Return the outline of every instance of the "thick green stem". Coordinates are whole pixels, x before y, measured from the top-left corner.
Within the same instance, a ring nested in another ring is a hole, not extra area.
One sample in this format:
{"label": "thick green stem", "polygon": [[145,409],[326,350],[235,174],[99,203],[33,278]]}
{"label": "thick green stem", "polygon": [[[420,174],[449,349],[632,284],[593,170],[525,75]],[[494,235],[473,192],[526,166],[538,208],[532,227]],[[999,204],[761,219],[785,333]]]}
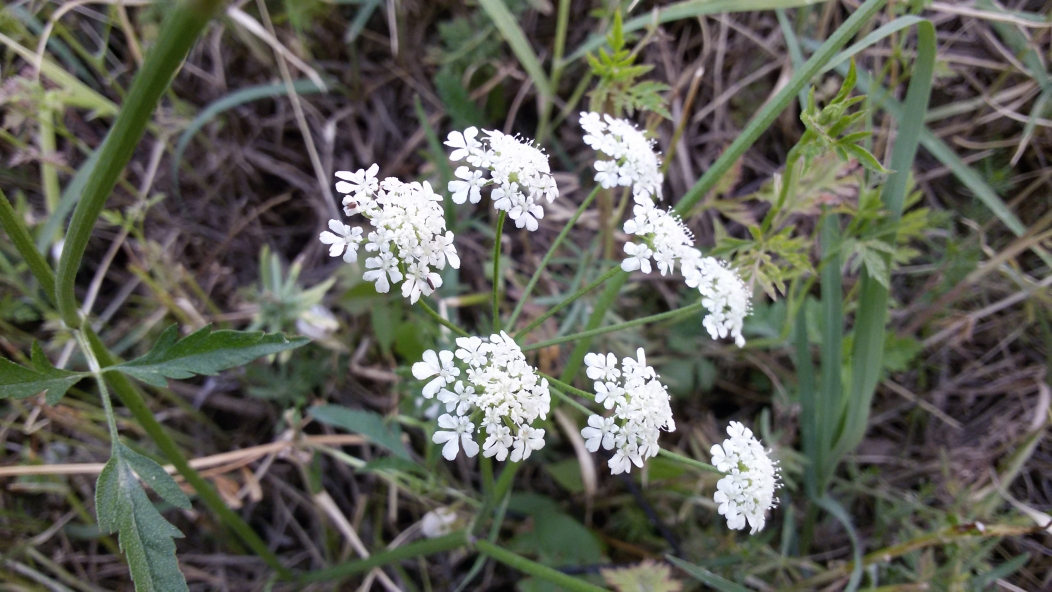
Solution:
{"label": "thick green stem", "polygon": [[[261,538],[228,506],[206,480],[192,467],[177,446],[154,416],[136,387],[121,372],[107,372],[106,377],[125,406],[168,460],[194,489],[207,506],[214,511],[226,525],[236,532],[248,546],[272,568],[284,577],[291,577],[291,573],[280,561]],[[102,369],[118,362],[88,325],[82,329],[84,337]]]}
{"label": "thick green stem", "polygon": [[[522,347],[523,352],[547,347],[573,341],[578,341],[578,346],[586,340],[590,344],[590,338],[599,335],[617,331],[649,323],[661,321],[691,314],[705,309],[700,301],[688,306],[670,311],[604,327],[597,328],[541,342],[526,345]],[[565,383],[566,376],[564,371],[563,379]],[[582,359],[584,354],[580,354]]]}
{"label": "thick green stem", "polygon": [[78,328],[81,321],[74,290],[76,275],[94,225],[121,173],[130,159],[162,94],[166,90],[185,57],[221,2],[217,0],[186,0],[177,3],[163,23],[157,41],[134,80],[111,130],[99,151],[98,161],[88,178],[66,235],[62,255],[59,262],[55,292],[59,312],[67,327]]}
{"label": "thick green stem", "polygon": [[407,559],[455,549],[467,545],[469,541],[467,531],[459,531],[433,539],[425,539],[386,551],[374,554],[367,558],[352,561],[300,576],[297,581],[301,584],[338,580],[369,571],[374,568],[390,564]]}
{"label": "thick green stem", "polygon": [[36,248],[30,235],[24,224],[18,217],[11,204],[4,193],[0,189],[0,224],[9,237],[50,300],[54,302],[55,294],[55,277],[51,267]]}
{"label": "thick green stem", "polygon": [[501,331],[500,310],[499,304],[500,300],[500,269],[501,245],[503,228],[506,218],[506,211],[500,211],[498,216],[493,253],[493,271],[492,275],[493,289],[492,299],[493,317],[493,329],[495,333]]}
{"label": "thick green stem", "polygon": [[512,313],[507,322],[507,326],[513,328],[523,308],[526,301],[531,294],[548,264],[562,242],[575,225],[578,219],[596,197],[601,188],[597,186],[582,203],[554,241],[524,289]]}
{"label": "thick green stem", "polygon": [[606,592],[604,588],[598,587],[508,551],[486,540],[477,540],[474,547],[480,552],[519,571],[557,585],[563,589],[575,592]]}
{"label": "thick green stem", "polygon": [[527,325],[515,334],[516,339],[523,337],[546,320],[605,282],[621,271],[620,267],[614,267],[595,280],[563,300]]}
{"label": "thick green stem", "polygon": [[470,336],[467,332],[443,317],[428,305],[425,301],[421,299],[417,302],[425,312],[443,326],[449,329],[458,335],[465,337]]}

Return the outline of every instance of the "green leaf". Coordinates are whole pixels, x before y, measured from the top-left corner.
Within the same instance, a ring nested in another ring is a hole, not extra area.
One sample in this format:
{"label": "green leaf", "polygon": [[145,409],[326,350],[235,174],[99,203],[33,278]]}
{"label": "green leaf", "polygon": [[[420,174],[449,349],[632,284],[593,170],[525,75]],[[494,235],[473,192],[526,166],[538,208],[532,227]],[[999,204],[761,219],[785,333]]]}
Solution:
{"label": "green leaf", "polygon": [[282,334],[265,334],[261,332],[246,332],[223,330],[213,332],[210,325],[178,341],[178,328],[173,325],[165,330],[149,353],[134,360],[106,368],[106,370],[118,370],[154,386],[163,387],[167,385],[165,378],[184,379],[197,375],[214,375],[223,370],[241,366],[259,357],[297,348],[309,342],[307,338],[288,339]]}
{"label": "green leaf", "polygon": [[190,510],[192,507],[189,499],[171,476],[155,461],[122,445],[121,456],[140,478],[144,482],[167,502],[181,509]]}
{"label": "green leaf", "polygon": [[[119,545],[125,554],[137,592],[175,592],[188,590],[186,582],[179,569],[173,538],[182,538],[182,533],[162,517],[142,488],[133,470],[142,470],[144,479],[160,488],[155,490],[171,503],[180,502],[181,507],[188,507],[189,503],[183,494],[181,500],[173,491],[179,491],[173,480],[154,462],[133,452],[121,443],[115,441],[111,457],[99,475],[96,491],[96,510],[100,529],[108,533],[119,532]],[[158,472],[167,479],[159,478]]]}
{"label": "green leaf", "polygon": [[692,576],[696,579],[722,592],[751,592],[749,589],[719,576],[699,566],[684,561],[666,554],[666,559]]}
{"label": "green leaf", "polygon": [[397,456],[409,460],[413,460],[402,441],[400,427],[395,423],[387,424],[380,415],[370,411],[352,409],[336,405],[322,405],[311,407],[311,414],[315,419],[323,423],[344,429],[350,432],[360,434],[376,444],[388,450]]}
{"label": "green leaf", "polygon": [[671,578],[671,568],[664,564],[657,563],[648,559],[635,566],[617,569],[604,569],[600,572],[608,584],[618,592],[635,592],[639,591],[658,592],[679,592],[682,588],[681,583]]}
{"label": "green leaf", "polygon": [[25,367],[0,357],[0,399],[24,399],[45,391],[48,404],[53,405],[76,383],[89,373],[68,371],[54,367],[47,358],[38,343],[34,342],[32,346],[30,367]]}

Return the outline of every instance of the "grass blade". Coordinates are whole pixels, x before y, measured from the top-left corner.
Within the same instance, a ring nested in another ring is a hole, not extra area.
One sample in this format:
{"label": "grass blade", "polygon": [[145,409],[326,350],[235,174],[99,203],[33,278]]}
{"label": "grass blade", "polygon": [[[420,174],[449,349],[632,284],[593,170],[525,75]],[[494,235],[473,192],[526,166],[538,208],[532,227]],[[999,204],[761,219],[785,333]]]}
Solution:
{"label": "grass blade", "polygon": [[[844,431],[838,439],[830,462],[835,462],[860,442],[865,432],[872,398],[883,367],[883,351],[887,310],[888,290],[863,269],[861,284],[861,294],[857,309],[851,365],[851,382]],[[926,21],[917,25],[918,35],[917,57],[904,104],[904,117],[900,119],[889,168],[893,171],[884,184],[881,198],[888,213],[887,225],[895,227],[901,215],[908,185],[908,179],[919,143],[931,90],[936,56],[936,39],[934,25]],[[890,269],[890,254],[885,256]]]}
{"label": "grass blade", "polygon": [[510,11],[503,0],[478,0],[481,5],[509,45],[520,63],[529,75],[543,103],[547,103],[552,98],[552,93],[548,79],[535,52]]}
{"label": "grass blade", "polygon": [[819,505],[844,526],[852,543],[853,561],[852,569],[848,584],[845,588],[845,592],[854,592],[858,589],[863,573],[862,567],[863,561],[862,548],[856,531],[847,512],[839,502],[827,496],[815,499],[815,503]]}
{"label": "grass blade", "polygon": [[815,491],[816,496],[823,495],[836,465],[829,462],[828,454],[835,440],[835,432],[843,415],[846,403],[843,397],[843,386],[841,372],[841,358],[843,334],[843,309],[842,266],[839,254],[839,224],[836,214],[827,214],[822,222],[821,233],[821,246],[823,262],[821,272],[821,304],[823,319],[822,330],[820,385],[816,410],[816,440],[819,457],[814,458],[817,481]]}
{"label": "grass blade", "polygon": [[[191,122],[182,133],[176,145],[172,160],[172,171],[173,185],[177,196],[179,189],[179,172],[184,152],[194,135],[199,131],[210,121],[220,114],[237,106],[260,99],[286,96],[287,90],[284,84],[272,84],[248,87],[229,94],[207,105]],[[297,94],[303,95],[316,93],[324,91],[317,84],[309,80],[301,80],[293,83],[293,88]]]}
{"label": "grass blade", "polygon": [[[818,4],[813,0],[689,0],[669,5],[665,8],[639,16],[624,22],[623,27],[624,33],[640,30],[652,24],[661,24],[706,15],[733,12],[749,12],[792,8]],[[582,58],[589,52],[596,50],[605,43],[605,33],[592,35],[573,52],[564,62],[570,62]]]}

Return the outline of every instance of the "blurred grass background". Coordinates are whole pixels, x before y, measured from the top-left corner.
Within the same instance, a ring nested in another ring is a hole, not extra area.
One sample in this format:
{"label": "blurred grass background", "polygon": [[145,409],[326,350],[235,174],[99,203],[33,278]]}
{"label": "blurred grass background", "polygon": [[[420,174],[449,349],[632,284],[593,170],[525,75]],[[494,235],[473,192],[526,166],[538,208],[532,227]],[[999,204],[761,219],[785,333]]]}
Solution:
{"label": "blurred grass background", "polygon": [[[372,550],[398,540],[425,512],[478,486],[469,463],[403,465],[374,448],[340,439],[331,422],[304,424],[304,408],[325,401],[397,418],[416,448],[427,447],[406,368],[441,337],[433,322],[396,295],[377,295],[356,268],[328,258],[316,235],[337,212],[331,173],[380,164],[381,174],[445,185],[452,173],[440,142],[449,130],[475,125],[544,138],[564,197],[548,208],[539,233],[505,232],[500,281],[514,300],[552,240],[588,193],[591,155],[574,123],[593,83],[582,50],[598,47],[617,2],[349,0],[230,3],[202,36],[164,97],[90,240],[77,290],[102,338],[117,356],[143,353],[166,325],[259,328],[310,335],[316,343],[266,364],[149,391],[155,413],[189,457],[215,461],[202,470],[289,566],[316,570],[354,555],[346,525]],[[894,590],[1052,589],[1048,526],[1052,509],[1052,444],[1048,443],[1049,262],[1052,120],[1048,2],[893,2],[863,28],[859,38],[915,14],[934,22],[938,49],[932,97],[913,174],[898,265],[889,282],[891,309],[883,366],[864,438],[828,482],[833,495],[847,511],[866,553],[869,581]],[[606,570],[676,555],[751,590],[842,588],[848,579],[853,544],[840,521],[823,517],[807,532],[801,430],[800,335],[819,348],[830,343],[818,291],[808,299],[758,298],[745,349],[709,340],[698,318],[601,336],[594,347],[626,354],[642,344],[672,392],[678,430],[662,443],[703,459],[729,419],[750,423],[781,460],[786,488],[765,532],[753,538],[727,531],[710,500],[715,481],[654,458],[644,474],[616,479],[578,459],[569,432],[550,424],[551,443],[521,469],[501,540],[511,549],[551,566],[615,587]],[[157,38],[164,4],[129,2],[11,2],[0,11],[0,185],[51,258],[85,180],[80,174],[107,131],[145,52]],[[639,2],[625,18],[651,79],[667,83],[669,118],[646,119],[668,161],[666,197],[676,204],[809,54],[858,7],[853,0],[818,2]],[[1,580],[9,590],[131,589],[115,540],[94,528],[94,476],[25,467],[104,462],[109,441],[96,395],[75,390],[54,408],[37,399],[4,402],[0,415],[5,470],[0,498]],[[786,110],[685,218],[704,250],[724,236],[745,237],[767,212],[771,180],[804,130],[798,104]],[[6,235],[0,241],[0,345],[6,358],[22,362],[36,338],[57,366],[81,366],[72,343]],[[181,567],[193,589],[264,590],[263,565],[207,513],[164,512],[188,537],[177,542]],[[916,55],[916,35],[906,27],[857,51],[859,93],[867,94],[873,155],[887,164]],[[484,328],[493,266],[491,209],[449,211],[464,265],[443,284],[440,312]],[[582,216],[522,312],[519,329],[609,267],[596,211]],[[859,166],[830,160],[814,169],[791,215],[810,267],[821,260],[819,220],[823,207],[859,208],[867,194]],[[631,277],[607,321],[629,320],[682,305],[676,283]],[[404,589],[453,590],[472,562],[453,552],[443,561],[408,561],[387,572]],[[542,339],[578,332],[587,321],[595,298],[579,301],[537,329]],[[541,589],[541,584],[491,563],[472,585],[490,589]],[[843,315],[851,325],[858,301],[860,265],[845,259]],[[845,72],[831,71],[813,81],[820,103],[834,98]],[[684,571],[637,568],[670,586],[699,587]],[[538,349],[537,368],[557,375],[569,349]],[[303,430],[311,446],[256,449]],[[153,446],[130,420],[120,428],[148,454]],[[569,9],[565,47],[556,47],[559,5]],[[850,333],[840,347],[846,373],[853,352]]]}

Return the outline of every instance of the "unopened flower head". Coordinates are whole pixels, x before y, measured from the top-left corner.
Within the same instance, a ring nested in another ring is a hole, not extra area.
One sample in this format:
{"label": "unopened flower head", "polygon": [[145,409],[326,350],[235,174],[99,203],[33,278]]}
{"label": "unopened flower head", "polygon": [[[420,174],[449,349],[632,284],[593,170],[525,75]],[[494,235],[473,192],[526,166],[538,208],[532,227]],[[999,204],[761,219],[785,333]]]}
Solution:
{"label": "unopened flower head", "polygon": [[588,426],[581,430],[588,450],[595,452],[601,447],[606,450],[617,450],[608,463],[613,475],[631,471],[632,465],[643,467],[645,459],[656,456],[660,449],[658,442],[660,430],[674,431],[675,427],[666,387],[658,381],[658,377],[653,368],[647,365],[644,350],[639,347],[635,358],[625,357],[618,369],[616,357],[612,354],[589,353],[584,359],[588,377],[594,380],[595,401],[614,413],[608,417],[593,415],[588,418]]}
{"label": "unopened flower head", "polygon": [[469,200],[472,204],[480,201],[482,187],[493,186],[491,196],[495,208],[506,212],[518,228],[534,231],[538,229],[538,220],[543,217],[542,199],[550,203],[558,196],[558,189],[550,170],[547,155],[531,143],[495,130],[482,130],[483,136],[479,138],[479,130],[473,126],[462,132],[454,131],[449,134],[445,144],[453,149],[449,159],[456,162],[463,160],[470,166],[459,166],[454,173],[457,179],[450,182],[448,187],[454,203],[462,204]]}
{"label": "unopened flower head", "polygon": [[727,429],[729,438],[711,448],[712,464],[726,475],[718,481],[714,499],[719,506],[718,513],[727,519],[728,527],[736,530],[743,529],[748,521],[752,535],[764,528],[766,511],[778,505],[774,496],[776,489],[780,487],[780,470],[777,463],[770,458],[769,453],[753,435],[752,431],[738,422],[731,422]]}
{"label": "unopened flower head", "polygon": [[543,447],[545,430],[530,426],[537,419],[545,419],[550,409],[551,399],[547,380],[543,378],[528,364],[522,351],[512,338],[502,331],[486,339],[478,337],[461,337],[456,340],[457,348],[453,351],[425,351],[422,361],[413,365],[412,370],[416,379],[429,380],[422,393],[425,398],[437,397],[447,412],[438,418],[439,430],[433,435],[433,442],[443,444],[443,457],[452,461],[462,447],[468,458],[478,454],[480,447],[474,436],[478,432],[484,456],[503,461],[509,458],[515,462],[528,458],[532,452]]}
{"label": "unopened flower head", "polygon": [[428,538],[437,538],[451,533],[458,518],[456,511],[449,507],[440,507],[425,514],[421,521],[421,531],[424,536]]}
{"label": "unopened flower head", "polygon": [[595,180],[605,188],[610,188],[618,186],[631,187],[635,196],[643,195],[661,199],[663,177],[660,170],[661,162],[653,148],[654,141],[649,140],[632,122],[592,112],[582,112],[580,123],[586,134],[582,140],[598,152],[607,156],[612,160],[596,160],[595,167],[597,172]]}
{"label": "unopened flower head", "polygon": [[364,279],[375,283],[376,291],[387,293],[392,283],[402,282],[402,294],[414,303],[423,295],[431,295],[443,282],[436,270],[442,270],[447,262],[454,268],[459,268],[460,260],[453,242],[453,233],[446,230],[441,196],[435,193],[428,182],[404,183],[395,178],[376,180],[378,166],[374,164],[370,169],[353,172],[340,171],[335,174],[341,181],[336,183],[336,190],[344,194],[343,203],[346,215],[362,214],[374,228],[364,237],[361,228],[349,226],[337,220],[329,221],[330,230],[320,234],[320,241],[330,246],[330,256],[342,256],[348,262],[356,262],[359,245],[364,241],[366,251],[373,255],[365,259]]}

